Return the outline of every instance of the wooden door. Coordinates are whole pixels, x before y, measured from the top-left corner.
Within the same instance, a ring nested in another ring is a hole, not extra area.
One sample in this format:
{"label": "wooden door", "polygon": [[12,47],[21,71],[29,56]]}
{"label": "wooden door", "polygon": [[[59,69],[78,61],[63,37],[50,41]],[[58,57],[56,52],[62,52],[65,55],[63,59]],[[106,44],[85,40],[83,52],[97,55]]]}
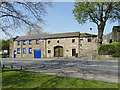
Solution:
{"label": "wooden door", "polygon": [[54,56],[57,57],[63,57],[63,47],[59,46],[56,46],[54,49]]}

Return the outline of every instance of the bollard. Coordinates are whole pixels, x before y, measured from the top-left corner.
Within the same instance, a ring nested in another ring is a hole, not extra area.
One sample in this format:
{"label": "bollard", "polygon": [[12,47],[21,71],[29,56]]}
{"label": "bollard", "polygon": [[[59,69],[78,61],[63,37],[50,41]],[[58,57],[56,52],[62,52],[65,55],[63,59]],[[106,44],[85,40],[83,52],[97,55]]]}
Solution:
{"label": "bollard", "polygon": [[66,59],[68,59],[68,55],[66,55]]}
{"label": "bollard", "polygon": [[3,68],[5,68],[5,65],[3,65]]}
{"label": "bollard", "polygon": [[13,66],[11,65],[12,70],[13,68]]}
{"label": "bollard", "polygon": [[21,65],[20,70],[22,70],[22,66]]}

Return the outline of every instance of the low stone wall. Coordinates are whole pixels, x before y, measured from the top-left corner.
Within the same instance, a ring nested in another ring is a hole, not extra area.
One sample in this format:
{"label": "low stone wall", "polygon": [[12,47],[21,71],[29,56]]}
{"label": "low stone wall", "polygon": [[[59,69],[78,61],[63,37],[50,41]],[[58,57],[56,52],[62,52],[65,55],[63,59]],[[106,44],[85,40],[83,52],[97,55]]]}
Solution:
{"label": "low stone wall", "polygon": [[84,57],[92,55],[94,55],[98,54],[98,51],[96,50],[81,50],[80,53],[79,57]]}
{"label": "low stone wall", "polygon": [[120,60],[120,58],[114,58],[110,55],[92,55],[92,58],[95,60]]}

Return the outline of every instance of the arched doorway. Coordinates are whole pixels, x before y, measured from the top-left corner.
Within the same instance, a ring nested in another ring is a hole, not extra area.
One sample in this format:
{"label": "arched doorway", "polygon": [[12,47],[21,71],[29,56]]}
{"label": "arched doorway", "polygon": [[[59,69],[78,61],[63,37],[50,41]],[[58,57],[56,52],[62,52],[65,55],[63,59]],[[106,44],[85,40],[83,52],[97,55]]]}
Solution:
{"label": "arched doorway", "polygon": [[63,47],[61,46],[58,46],[54,47],[54,57],[63,57]]}

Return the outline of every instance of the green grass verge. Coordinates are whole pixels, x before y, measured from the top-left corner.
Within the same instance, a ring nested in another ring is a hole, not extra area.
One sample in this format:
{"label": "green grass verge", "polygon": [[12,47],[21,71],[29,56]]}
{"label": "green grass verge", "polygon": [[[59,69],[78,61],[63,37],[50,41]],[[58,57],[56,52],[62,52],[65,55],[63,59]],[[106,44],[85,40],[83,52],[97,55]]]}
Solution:
{"label": "green grass verge", "polygon": [[25,71],[21,71],[17,70],[4,68],[3,70],[2,68],[2,82],[3,88],[37,88],[35,89],[44,88],[118,88],[118,83],[102,82],[103,81],[90,80],[80,79],[67,77],[63,77],[52,75],[43,74],[39,73],[34,73]]}

